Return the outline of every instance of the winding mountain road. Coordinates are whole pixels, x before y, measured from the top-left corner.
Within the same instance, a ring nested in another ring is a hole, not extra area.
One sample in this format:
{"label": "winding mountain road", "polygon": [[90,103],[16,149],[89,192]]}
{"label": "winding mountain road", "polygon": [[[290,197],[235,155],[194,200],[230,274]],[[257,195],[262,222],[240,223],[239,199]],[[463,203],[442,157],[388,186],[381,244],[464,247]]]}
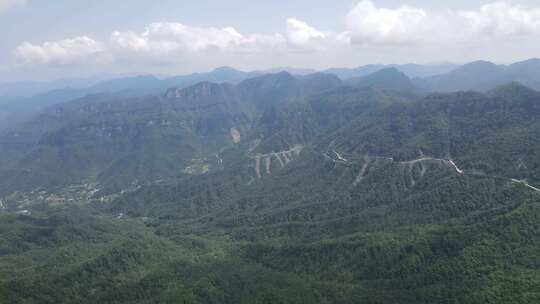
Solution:
{"label": "winding mountain road", "polygon": [[531,189],[537,192],[540,192],[540,189],[533,186],[529,184],[525,181],[524,180],[510,179],[512,182],[517,183],[524,185],[530,189]]}
{"label": "winding mountain road", "polygon": [[[421,163],[427,161],[437,161],[448,165],[452,167],[457,173],[461,175],[465,175],[465,171],[458,167],[454,160],[450,159],[444,159],[424,156],[414,160],[398,162],[399,164],[406,165],[413,165],[417,163]],[[337,159],[332,157],[327,153],[323,153],[324,156],[334,161],[332,162],[345,164],[354,163],[344,157],[337,151],[333,150],[334,154],[336,155]],[[530,185],[527,181],[523,180],[519,180],[514,178],[502,177],[497,176],[497,178],[501,178],[516,183],[523,185],[528,188],[536,192],[540,192],[540,188]],[[360,171],[358,175],[353,183],[353,186],[357,186],[364,178],[369,165],[369,161],[366,161],[362,166]],[[393,158],[377,156],[365,156],[365,159],[382,159],[389,160],[394,162]],[[426,168],[422,167],[422,176],[425,172]],[[490,177],[496,177],[495,175]]]}
{"label": "winding mountain road", "polygon": [[262,178],[261,162],[265,161],[264,162],[264,170],[268,176],[271,174],[272,160],[274,158],[279,162],[280,167],[285,167],[289,163],[299,156],[305,146],[298,144],[287,150],[277,152],[273,152],[265,154],[260,153],[249,157],[255,160],[255,170],[257,178]]}

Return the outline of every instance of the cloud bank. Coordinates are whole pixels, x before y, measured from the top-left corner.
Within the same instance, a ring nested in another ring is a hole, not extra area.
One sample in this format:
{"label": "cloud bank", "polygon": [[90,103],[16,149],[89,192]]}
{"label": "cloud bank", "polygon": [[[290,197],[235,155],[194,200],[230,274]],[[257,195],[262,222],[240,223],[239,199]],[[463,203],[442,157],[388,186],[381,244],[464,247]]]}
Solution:
{"label": "cloud bank", "polygon": [[191,53],[211,50],[230,51],[256,51],[266,48],[272,48],[285,43],[285,38],[279,34],[271,35],[252,34],[246,35],[241,34],[234,27],[218,28],[210,27],[206,28],[196,27],[186,25],[179,23],[173,23],[157,22],[149,25],[142,33],[138,33],[131,31],[122,32],[118,31],[113,32],[110,37],[110,46],[114,50],[126,53],[145,54],[160,56],[164,54],[183,53]]}
{"label": "cloud bank", "polygon": [[2,13],[2,12],[15,7],[20,7],[24,6],[29,2],[26,0],[0,0],[0,13]]}
{"label": "cloud bank", "polygon": [[536,35],[540,33],[540,8],[528,8],[510,4],[506,2],[495,2],[481,6],[478,10],[470,11],[451,11],[431,12],[421,8],[403,6],[393,9],[377,8],[372,1],[367,0],[359,3],[347,14],[347,27],[353,43],[371,44],[430,43],[440,43],[473,42],[486,39],[507,38],[522,35]]}
{"label": "cloud bank", "polygon": [[459,16],[465,19],[469,28],[474,34],[501,37],[516,35],[538,34],[540,31],[540,8],[527,8],[519,6],[513,6],[505,2],[497,2],[482,6],[479,11],[472,11],[460,12]]}
{"label": "cloud bank", "polygon": [[28,4],[28,0],[0,0],[0,14],[3,13],[3,12],[16,7],[20,7],[24,6]]}
{"label": "cloud bank", "polygon": [[84,36],[53,42],[45,42],[40,45],[36,45],[26,42],[18,46],[15,50],[15,55],[23,61],[23,63],[30,63],[45,64],[49,63],[58,64],[66,64],[83,61],[95,61],[99,55],[105,52],[105,48],[103,44],[88,37]]}
{"label": "cloud bank", "polygon": [[[217,61],[233,58],[240,60],[264,61],[267,57],[284,58],[294,62],[304,62],[308,59],[336,58],[342,55],[361,56],[372,59],[387,54],[394,56],[396,52],[420,54],[427,50],[450,50],[454,52],[469,52],[463,46],[481,48],[491,44],[500,46],[509,45],[513,39],[529,39],[540,38],[540,7],[525,7],[504,2],[495,2],[484,5],[475,10],[461,11],[455,10],[433,11],[418,7],[404,6],[392,8],[377,7],[372,0],[362,0],[347,13],[344,21],[345,27],[339,31],[324,30],[296,18],[286,20],[283,33],[242,33],[233,27],[200,27],[172,22],[157,22],[150,24],[142,30],[113,31],[107,39],[98,40],[85,36],[35,44],[25,41],[13,51],[20,62],[29,65],[99,63],[111,63],[119,61],[148,62],[169,62],[188,61],[193,58],[213,58]],[[25,1],[0,1],[0,9],[4,6]]]}

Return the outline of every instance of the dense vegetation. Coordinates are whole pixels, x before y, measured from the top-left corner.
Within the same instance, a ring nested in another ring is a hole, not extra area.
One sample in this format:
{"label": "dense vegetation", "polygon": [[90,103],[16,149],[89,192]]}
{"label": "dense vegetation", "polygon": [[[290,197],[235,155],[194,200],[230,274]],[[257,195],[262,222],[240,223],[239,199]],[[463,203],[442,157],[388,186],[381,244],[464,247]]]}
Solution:
{"label": "dense vegetation", "polygon": [[90,97],[50,108],[36,118],[1,136],[0,172],[0,303],[427,303],[540,303],[540,202],[539,177],[540,93],[515,83],[484,93],[466,92],[420,95],[406,81],[396,86],[395,79],[405,80],[399,72],[386,70],[347,87],[336,77],[320,74],[297,78],[285,73],[263,76],[234,85],[203,83],[181,90],[172,89],[157,97],[115,100]]}

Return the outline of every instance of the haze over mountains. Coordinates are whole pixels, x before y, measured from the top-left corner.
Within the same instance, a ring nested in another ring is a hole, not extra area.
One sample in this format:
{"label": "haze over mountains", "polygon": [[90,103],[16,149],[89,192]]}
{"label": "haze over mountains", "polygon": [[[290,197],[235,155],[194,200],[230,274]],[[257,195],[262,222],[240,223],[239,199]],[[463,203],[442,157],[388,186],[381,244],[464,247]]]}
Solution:
{"label": "haze over mountains", "polygon": [[[86,79],[67,79],[41,83],[37,82],[7,83],[0,86],[0,116],[2,120],[0,128],[22,121],[47,106],[94,94],[116,94],[116,97],[123,96],[137,96],[154,95],[172,87],[184,88],[202,81],[236,84],[244,80],[265,74],[286,71],[293,75],[309,75],[317,72],[309,69],[279,68],[266,71],[244,72],[228,67],[221,67],[207,73],[198,73],[182,76],[160,78],[150,75],[133,76],[121,78],[108,77],[104,76]],[[419,92],[437,91],[442,92],[465,90],[476,90],[485,91],[509,82],[519,82],[532,88],[539,88],[538,76],[539,59],[532,59],[505,66],[482,61],[473,62],[462,66],[448,64],[442,65],[419,65],[415,64],[397,65],[368,65],[352,69],[338,68],[324,70],[322,73],[337,75],[343,81],[363,83],[367,85],[380,82],[383,87],[405,90],[415,90]],[[376,74],[385,69],[386,76]],[[405,75],[397,75],[396,70]]]}
{"label": "haze over mountains", "polygon": [[[460,66],[372,66],[314,72],[307,70],[244,72],[222,67],[211,72],[174,77],[135,76],[88,83],[83,87],[61,88],[1,103],[2,124],[0,139],[0,303],[176,303],[377,303],[535,303],[540,301],[540,97],[540,60],[533,59],[505,66],[480,61]],[[3,89],[16,95],[18,87]]]}

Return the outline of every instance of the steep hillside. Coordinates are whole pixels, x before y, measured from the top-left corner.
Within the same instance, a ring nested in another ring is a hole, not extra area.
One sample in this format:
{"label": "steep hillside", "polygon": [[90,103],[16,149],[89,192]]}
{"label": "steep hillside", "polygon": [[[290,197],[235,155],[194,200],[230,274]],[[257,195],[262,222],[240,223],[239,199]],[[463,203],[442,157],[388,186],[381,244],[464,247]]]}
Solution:
{"label": "steep hillside", "polygon": [[[510,162],[535,155],[532,139],[516,140],[504,134],[526,130],[533,133],[538,114],[539,94],[521,86],[512,85],[499,88],[487,95],[474,93],[436,94],[414,101],[382,103],[333,128],[320,128],[326,124],[311,122],[321,134],[304,143],[303,149],[286,165],[279,165],[280,150],[275,150],[269,169],[259,176],[249,176],[256,170],[255,163],[239,151],[226,151],[223,170],[183,181],[175,186],[146,187],[115,200],[112,211],[139,217],[160,218],[154,222],[160,234],[174,239],[187,232],[205,236],[219,231],[238,244],[241,258],[275,271],[297,274],[307,280],[338,283],[328,290],[326,301],[339,302],[334,296],[340,286],[347,286],[347,291],[343,291],[341,301],[363,301],[381,303],[443,303],[448,300],[463,303],[499,303],[537,301],[540,296],[535,288],[540,284],[538,265],[533,262],[538,256],[538,208],[540,191],[537,180],[521,181],[520,178],[537,176],[534,156],[521,177],[498,152],[504,151]],[[290,111],[302,116],[319,117],[313,121],[323,121],[315,107],[306,112]],[[329,93],[320,96],[318,102],[326,104],[335,98]],[[280,121],[281,130],[289,119],[281,120],[279,111],[271,121]],[[477,155],[485,167],[481,168],[473,160]],[[491,146],[492,137],[499,137],[496,148]],[[362,104],[360,95],[356,93],[356,104]],[[520,287],[525,281],[529,287]]]}
{"label": "steep hillside", "polygon": [[188,303],[532,303],[540,301],[540,249],[540,190],[538,148],[540,112],[540,93],[518,84],[504,85],[486,93],[464,92],[418,96],[374,86],[344,86],[331,75],[296,77],[282,73],[249,79],[236,86],[204,82],[185,89],[170,89],[158,97],[109,101],[89,98],[50,108],[28,124],[2,138],[3,160],[0,237],[7,241],[0,245],[0,301],[38,303],[72,302],[87,303],[167,303],[180,299]]}
{"label": "steep hillside", "polygon": [[395,68],[387,68],[366,76],[358,78],[351,78],[348,82],[353,85],[361,87],[366,87],[371,86],[394,91],[403,92],[412,92],[416,90],[416,89],[412,82],[406,75]]}
{"label": "steep hillside", "polygon": [[160,79],[152,75],[144,75],[106,79],[99,81],[90,79],[57,81],[49,83],[25,83],[0,86],[0,92],[4,91],[7,97],[0,97],[0,114],[4,118],[0,123],[0,130],[8,128],[30,119],[42,110],[48,107],[84,97],[89,95],[104,94],[110,95],[110,99],[138,98],[144,96],[158,95],[169,88],[185,88],[201,82],[208,82],[237,84],[243,80],[262,75],[258,72],[247,72],[239,71],[229,67],[222,67],[206,73],[197,73]]}
{"label": "steep hillside", "polygon": [[387,68],[394,68],[404,73],[411,78],[424,78],[447,73],[459,67],[458,65],[450,64],[435,64],[431,65],[411,64],[391,64],[387,65],[379,64],[371,64],[353,68],[332,68],[322,71],[325,73],[334,74],[343,80],[347,80],[351,78],[363,77]]}
{"label": "steep hillside", "polygon": [[306,76],[298,79],[287,73],[267,75],[245,81],[236,86],[205,82],[183,89],[171,89],[161,96],[112,100],[108,94],[88,97],[49,108],[36,118],[2,136],[0,142],[6,153],[0,159],[2,176],[11,176],[0,187],[2,193],[23,189],[28,190],[40,187],[64,186],[70,183],[81,183],[87,181],[97,181],[104,185],[112,186],[151,182],[156,180],[173,178],[182,173],[206,171],[216,164],[216,154],[231,145],[238,144],[249,132],[256,118],[262,115],[262,110],[273,105],[297,101],[312,94],[339,86],[341,82],[335,76],[321,75]]}
{"label": "steep hillside", "polygon": [[409,160],[425,156],[447,159],[452,159],[469,170],[474,172],[508,176],[519,179],[528,179],[538,183],[536,167],[539,161],[535,152],[538,148],[536,138],[538,134],[538,119],[540,115],[540,93],[517,84],[497,88],[487,95],[473,92],[430,95],[413,104],[397,104],[371,116],[371,120],[354,122],[332,135],[337,146],[348,153],[385,156],[401,160]]}
{"label": "steep hillside", "polygon": [[540,62],[537,58],[515,63],[507,66],[503,65],[498,65],[485,61],[479,61],[470,63],[462,66],[448,73],[420,79],[420,78],[415,79],[415,84],[419,87],[427,91],[440,92],[449,92],[465,90],[473,90],[486,91],[495,88],[496,86],[503,85],[513,82],[519,82],[534,89],[540,89],[539,83],[540,75],[539,69]]}

